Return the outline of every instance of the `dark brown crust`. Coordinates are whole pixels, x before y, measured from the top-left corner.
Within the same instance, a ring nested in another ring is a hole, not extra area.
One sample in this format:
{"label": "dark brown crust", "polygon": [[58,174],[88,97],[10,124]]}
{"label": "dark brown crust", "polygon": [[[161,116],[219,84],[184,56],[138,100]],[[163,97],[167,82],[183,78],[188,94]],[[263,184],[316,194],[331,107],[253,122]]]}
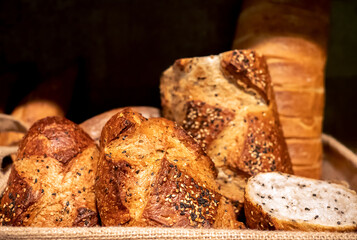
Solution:
{"label": "dark brown crust", "polygon": [[48,156],[57,159],[60,163],[66,164],[77,155],[89,146],[94,144],[93,140],[82,129],[72,122],[62,117],[48,117],[35,122],[19,146],[18,158],[23,158],[33,156]]}
{"label": "dark brown crust", "polygon": [[249,113],[244,121],[248,124],[248,130],[245,139],[243,150],[241,154],[241,161],[236,161],[228,160],[228,164],[232,167],[240,170],[250,175],[255,175],[260,172],[265,172],[278,171],[288,173],[293,173],[292,166],[287,148],[286,143],[281,130],[279,120],[272,115],[264,113]]}
{"label": "dark brown crust", "polygon": [[102,151],[100,161],[98,167],[98,173],[95,186],[96,191],[97,205],[101,218],[102,226],[113,226],[122,225],[130,221],[131,219],[128,208],[126,207],[124,203],[127,199],[125,186],[125,182],[134,177],[130,172],[131,165],[123,161],[118,162],[114,163],[111,159],[111,156],[105,156]]}
{"label": "dark brown crust", "polygon": [[234,117],[234,112],[224,108],[217,106],[212,106],[202,101],[191,101],[186,103],[186,117],[182,125],[185,130],[200,144],[203,149],[206,149],[210,144],[217,136],[227,125]]}
{"label": "dark brown crust", "polygon": [[73,227],[92,227],[97,225],[98,224],[98,220],[97,213],[87,208],[82,207],[77,209],[78,214],[76,218],[73,223]]}
{"label": "dark brown crust", "polygon": [[221,197],[219,194],[212,192],[198,183],[190,176],[186,175],[186,173],[179,171],[177,165],[171,164],[165,159],[161,162],[161,167],[156,180],[153,184],[153,190],[150,196],[146,209],[144,210],[143,217],[148,219],[149,225],[156,225],[169,227],[180,227],[193,228],[197,227],[204,228],[208,228],[213,225],[217,211],[219,201]]}
{"label": "dark brown crust", "polygon": [[265,60],[263,56],[259,56],[255,51],[249,50],[235,50],[233,51],[225,52],[221,54],[221,68],[223,73],[238,86],[253,90],[258,93],[263,100],[268,104],[271,99],[271,80],[267,69],[267,65]]}
{"label": "dark brown crust", "polygon": [[35,192],[25,179],[21,177],[14,166],[13,166],[10,174],[7,186],[1,198],[0,215],[0,224],[4,226],[23,226],[23,222],[30,218],[30,214],[26,214],[29,207],[39,200],[42,194],[39,192]]}

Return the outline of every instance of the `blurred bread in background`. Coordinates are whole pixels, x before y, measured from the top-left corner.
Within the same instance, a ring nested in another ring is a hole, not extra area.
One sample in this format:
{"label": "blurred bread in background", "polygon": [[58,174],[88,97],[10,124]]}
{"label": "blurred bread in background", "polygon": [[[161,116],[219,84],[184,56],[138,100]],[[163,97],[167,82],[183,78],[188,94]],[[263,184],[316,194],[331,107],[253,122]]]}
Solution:
{"label": "blurred bread in background", "polygon": [[[11,114],[15,118],[22,121],[29,128],[35,122],[40,119],[50,116],[65,116],[66,113],[69,107],[78,70],[77,66],[68,67],[64,72],[50,78],[39,85],[17,105]],[[8,146],[17,145],[24,135],[23,133],[13,132],[0,132],[0,146]],[[17,86],[20,88],[23,86]]]}
{"label": "blurred bread in background", "polygon": [[243,3],[237,26],[236,34],[233,45],[233,49],[251,48],[266,56],[269,71],[271,76],[280,118],[292,161],[295,174],[316,178],[320,178],[321,174],[322,155],[321,134],[324,111],[325,90],[324,85],[324,73],[326,61],[329,23],[329,14],[330,4],[329,0],[310,1],[306,0],[299,1],[287,0],[247,0]]}

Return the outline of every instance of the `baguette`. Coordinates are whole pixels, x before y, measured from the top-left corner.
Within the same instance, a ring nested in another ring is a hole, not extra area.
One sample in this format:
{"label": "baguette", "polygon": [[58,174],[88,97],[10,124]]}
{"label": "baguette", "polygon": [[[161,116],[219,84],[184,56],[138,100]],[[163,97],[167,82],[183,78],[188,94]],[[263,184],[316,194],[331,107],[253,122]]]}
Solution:
{"label": "baguette", "polygon": [[20,144],[16,160],[13,164],[7,186],[0,200],[0,225],[14,226],[57,227],[94,226],[98,225],[98,219],[95,201],[94,184],[99,151],[93,140],[81,129],[72,122],[62,117],[47,117],[36,122],[29,130]]}
{"label": "baguette", "polygon": [[233,208],[228,201],[218,193],[215,181],[216,173],[212,160],[207,157],[199,146],[183,129],[167,119],[159,118],[146,119],[140,114],[129,108],[126,108],[116,114],[106,123],[101,134],[100,157],[98,168],[96,184],[97,203],[101,221],[103,226],[152,226],[198,228],[232,228],[245,227],[242,223],[236,222]]}
{"label": "baguette", "polygon": [[357,230],[357,197],[356,193],[342,185],[280,173],[261,173],[249,179],[245,191],[245,214],[248,227],[263,230],[289,230],[312,231],[337,231],[341,232]]}

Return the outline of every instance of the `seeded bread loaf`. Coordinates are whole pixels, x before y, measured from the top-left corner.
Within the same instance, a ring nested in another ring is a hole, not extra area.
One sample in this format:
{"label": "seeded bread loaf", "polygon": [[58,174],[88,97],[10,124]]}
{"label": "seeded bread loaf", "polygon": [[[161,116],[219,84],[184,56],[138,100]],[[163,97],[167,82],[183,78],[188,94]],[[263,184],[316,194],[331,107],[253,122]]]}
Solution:
{"label": "seeded bread loaf", "polygon": [[72,122],[62,117],[47,117],[36,122],[29,130],[20,144],[16,160],[13,164],[7,186],[1,198],[0,205],[0,225],[17,226],[52,227],[93,226],[98,225],[98,220],[95,201],[94,184],[99,151],[93,140],[81,129]]}
{"label": "seeded bread loaf", "polygon": [[[122,110],[124,108],[118,108],[103,113],[93,117],[80,124],[80,127],[82,127],[84,131],[88,133],[91,138],[99,145],[99,141],[102,129],[107,121],[115,114]],[[136,107],[130,107],[134,110],[140,113],[145,117],[147,118],[156,117],[160,117],[160,110],[156,108],[152,107],[144,106],[140,106]]]}
{"label": "seeded bread loaf", "polygon": [[101,221],[103,226],[142,226],[185,227],[192,228],[199,227],[236,228],[243,227],[243,224],[236,221],[232,206],[224,197],[217,193],[217,187],[215,182],[216,172],[212,161],[205,154],[198,144],[180,127],[173,122],[162,118],[153,118],[147,119],[130,108],[126,108],[112,117],[105,125],[101,134],[100,157],[98,168],[96,184],[97,203]]}
{"label": "seeded bread loaf", "polygon": [[249,179],[245,191],[245,214],[247,221],[247,227],[252,228],[266,230],[290,230],[313,231],[357,231],[357,197],[356,193],[342,185],[331,183],[324,181],[311,179],[280,173],[261,173]]}
{"label": "seeded bread loaf", "polygon": [[215,164],[220,173],[219,182],[224,195],[243,202],[243,191],[245,183],[241,176],[255,175],[260,172],[277,171],[292,173],[292,169],[289,155],[277,114],[275,100],[271,85],[270,78],[264,58],[252,50],[234,50],[215,56],[188,58],[178,60],[162,74],[160,87],[163,112],[163,116],[176,121],[190,134],[195,138]]}

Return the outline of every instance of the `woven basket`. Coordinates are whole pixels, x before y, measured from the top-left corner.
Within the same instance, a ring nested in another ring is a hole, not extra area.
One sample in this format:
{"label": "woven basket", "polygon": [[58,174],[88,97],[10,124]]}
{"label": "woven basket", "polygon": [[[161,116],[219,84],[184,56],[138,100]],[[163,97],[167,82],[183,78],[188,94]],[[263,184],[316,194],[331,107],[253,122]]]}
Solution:
{"label": "woven basket", "polygon": [[[112,227],[74,228],[44,228],[22,227],[0,227],[0,239],[4,239],[8,240],[13,239],[87,239],[148,239],[218,239],[272,239],[276,240],[281,239],[349,239],[357,240],[357,233],[339,233],[317,232],[270,231],[246,230],[228,230],[206,229],[183,229],[161,228]],[[330,180],[334,180],[347,182],[351,188],[357,191],[357,156],[352,152],[332,137],[324,134],[322,138],[324,146],[323,179]],[[10,165],[6,168],[0,170],[0,194],[6,186],[10,171]]]}

